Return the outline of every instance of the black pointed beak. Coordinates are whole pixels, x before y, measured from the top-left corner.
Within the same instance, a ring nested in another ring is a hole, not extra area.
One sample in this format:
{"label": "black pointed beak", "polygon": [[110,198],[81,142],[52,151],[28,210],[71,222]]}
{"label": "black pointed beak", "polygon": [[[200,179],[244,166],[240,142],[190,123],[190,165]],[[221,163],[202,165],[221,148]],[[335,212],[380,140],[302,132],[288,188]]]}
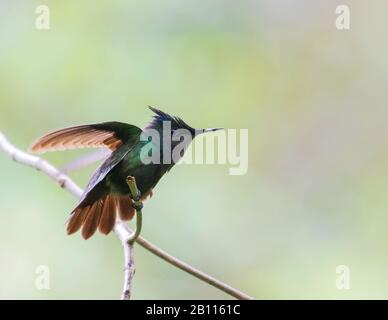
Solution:
{"label": "black pointed beak", "polygon": [[203,133],[211,132],[220,131],[218,130],[222,130],[225,128],[205,128],[207,129],[203,129]]}

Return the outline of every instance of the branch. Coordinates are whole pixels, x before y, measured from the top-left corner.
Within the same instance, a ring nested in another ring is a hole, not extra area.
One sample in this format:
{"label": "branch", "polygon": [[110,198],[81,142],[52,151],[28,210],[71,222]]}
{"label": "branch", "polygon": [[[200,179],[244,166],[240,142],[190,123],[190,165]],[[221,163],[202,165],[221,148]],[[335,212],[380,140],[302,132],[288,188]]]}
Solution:
{"label": "branch", "polygon": [[[124,272],[124,287],[123,292],[121,298],[123,300],[129,300],[131,296],[132,288],[132,280],[135,273],[134,258],[134,248],[133,244],[140,235],[142,227],[142,209],[143,205],[140,196],[140,192],[137,187],[135,177],[129,176],[127,179],[127,183],[129,187],[130,193],[130,197],[133,199],[134,203],[133,205],[136,211],[136,230],[127,239],[121,238],[121,240],[124,250],[125,267]],[[123,228],[123,232],[120,232],[120,229],[127,225],[121,224],[116,226],[116,232],[119,236],[122,234],[126,234],[127,230]]]}
{"label": "branch", "polygon": [[[73,195],[78,198],[82,197],[83,190],[77,185],[70,178],[48,162],[39,157],[31,155],[17,148],[11,144],[0,131],[0,149],[12,158],[15,162],[29,166],[43,172],[47,175],[62,188],[69,192]],[[174,257],[142,237],[138,236],[135,241],[144,248],[169,263],[218,289],[229,295],[239,299],[254,299],[254,298],[236,289],[209,275]],[[124,290],[122,298],[127,300],[130,296],[132,281],[132,277],[134,273],[133,256],[133,248],[131,244],[128,244],[128,239],[131,239],[133,232],[126,224],[119,220],[117,220],[114,231],[120,239],[124,248],[125,264],[125,277]]]}
{"label": "branch", "polygon": [[133,207],[135,208],[136,212],[136,228],[129,239],[127,239],[127,244],[132,244],[140,235],[142,227],[142,212],[143,204],[141,200],[141,194],[137,187],[135,177],[131,176],[128,176],[126,181],[129,187],[130,191],[130,197],[132,198],[133,202]]}
{"label": "branch", "polygon": [[128,241],[132,234],[126,224],[120,221],[117,221],[114,230],[120,239],[123,247],[124,253],[124,283],[123,292],[121,296],[121,300],[129,300],[131,296],[132,288],[132,280],[135,273],[134,258],[134,249],[133,242]]}

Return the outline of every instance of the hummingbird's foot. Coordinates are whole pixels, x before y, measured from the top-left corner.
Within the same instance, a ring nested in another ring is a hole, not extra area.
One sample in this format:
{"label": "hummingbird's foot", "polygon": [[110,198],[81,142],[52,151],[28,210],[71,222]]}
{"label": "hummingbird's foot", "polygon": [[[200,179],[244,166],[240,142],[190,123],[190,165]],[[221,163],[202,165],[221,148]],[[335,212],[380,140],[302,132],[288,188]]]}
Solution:
{"label": "hummingbird's foot", "polygon": [[139,190],[138,190],[136,195],[131,195],[133,194],[129,193],[129,197],[135,202],[141,201],[141,194]]}
{"label": "hummingbird's foot", "polygon": [[132,207],[137,211],[138,211],[142,210],[143,206],[143,204],[141,200],[141,194],[139,190],[138,191],[137,195],[133,196],[131,195],[133,194],[129,194],[129,196],[132,200],[133,202]]}
{"label": "hummingbird's foot", "polygon": [[140,201],[136,202],[135,201],[132,205],[133,208],[137,211],[138,211],[142,210],[143,206],[143,203]]}
{"label": "hummingbird's foot", "polygon": [[135,178],[131,176],[128,176],[127,179],[127,183],[130,189],[129,196],[132,200],[133,202],[132,206],[137,212],[138,213],[142,211],[143,205],[142,201],[141,194],[140,190],[137,189]]}
{"label": "hummingbird's foot", "polygon": [[136,181],[134,176],[128,176],[126,180],[130,190],[129,195],[133,202],[132,206],[136,211],[136,228],[135,230],[127,241],[128,244],[132,244],[139,236],[141,232],[142,226],[142,212],[143,204],[141,200],[141,193],[138,189],[136,185]]}

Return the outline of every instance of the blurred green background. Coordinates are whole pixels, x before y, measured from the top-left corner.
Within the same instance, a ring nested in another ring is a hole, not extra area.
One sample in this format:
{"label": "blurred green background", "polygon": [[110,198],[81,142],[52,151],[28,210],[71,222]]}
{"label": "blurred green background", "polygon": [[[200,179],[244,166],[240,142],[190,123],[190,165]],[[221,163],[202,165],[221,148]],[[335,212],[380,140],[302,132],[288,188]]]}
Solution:
{"label": "blurred green background", "polygon": [[[198,127],[249,128],[249,172],[242,176],[229,176],[227,165],[177,166],[157,186],[154,197],[145,204],[143,236],[176,256],[257,298],[336,298],[388,298],[388,179],[387,118],[388,53],[386,12],[387,1],[345,1],[351,9],[351,28],[347,32],[335,29],[335,8],[344,1],[179,1],[42,1],[2,0],[0,5],[0,128],[14,144],[24,149],[39,136],[51,130],[76,124],[118,120],[143,127],[152,117],[147,105],[158,106]],[[115,299],[120,296],[123,278],[123,252],[117,237],[97,235],[85,242],[79,234],[69,237],[65,231],[65,220],[78,201],[57,187],[43,174],[16,164],[0,153],[0,298],[67,299]],[[220,299],[228,296],[167,264],[139,247],[135,247],[136,271],[133,298],[138,299]],[[40,3],[50,6],[51,30],[35,29],[35,9]],[[336,290],[336,266],[345,264],[350,268],[350,290]],[[50,290],[36,290],[36,267],[47,265],[50,271]],[[71,151],[43,155],[60,167],[84,152]],[[71,174],[81,186],[85,185],[95,166]]]}

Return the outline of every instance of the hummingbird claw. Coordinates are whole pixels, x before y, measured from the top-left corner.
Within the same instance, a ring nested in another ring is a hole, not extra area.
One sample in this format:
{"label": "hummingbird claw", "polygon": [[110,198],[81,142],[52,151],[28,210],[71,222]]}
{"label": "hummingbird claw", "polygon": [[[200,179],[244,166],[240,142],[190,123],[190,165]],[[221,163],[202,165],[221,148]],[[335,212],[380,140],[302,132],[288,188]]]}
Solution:
{"label": "hummingbird claw", "polygon": [[132,195],[130,192],[129,196],[133,201],[134,202],[140,202],[141,200],[141,194],[139,190],[138,191],[137,195],[133,196]]}
{"label": "hummingbird claw", "polygon": [[133,203],[132,206],[136,211],[138,211],[142,210],[143,206],[143,203],[139,201],[137,201]]}

